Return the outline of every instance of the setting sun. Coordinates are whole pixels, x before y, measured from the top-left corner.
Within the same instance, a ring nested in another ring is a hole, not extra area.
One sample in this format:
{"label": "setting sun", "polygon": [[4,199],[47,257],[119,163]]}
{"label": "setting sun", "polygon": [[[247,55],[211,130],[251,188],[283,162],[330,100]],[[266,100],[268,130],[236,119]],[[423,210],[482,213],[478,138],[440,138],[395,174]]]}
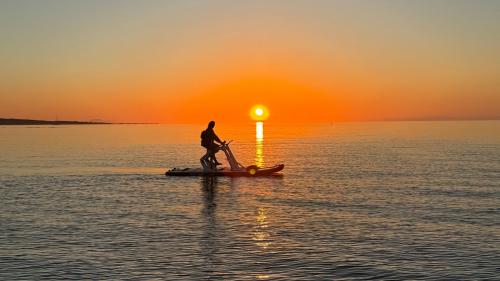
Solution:
{"label": "setting sun", "polygon": [[500,162],[500,0],[449,0],[431,1],[357,0],[179,1],[95,0],[0,0],[0,197],[0,280],[75,279],[193,279],[326,280],[345,279],[500,280],[500,223]]}
{"label": "setting sun", "polygon": [[259,105],[255,105],[251,108],[250,113],[251,118],[256,121],[263,121],[268,119],[269,115],[269,111],[267,107],[263,105],[257,104]]}

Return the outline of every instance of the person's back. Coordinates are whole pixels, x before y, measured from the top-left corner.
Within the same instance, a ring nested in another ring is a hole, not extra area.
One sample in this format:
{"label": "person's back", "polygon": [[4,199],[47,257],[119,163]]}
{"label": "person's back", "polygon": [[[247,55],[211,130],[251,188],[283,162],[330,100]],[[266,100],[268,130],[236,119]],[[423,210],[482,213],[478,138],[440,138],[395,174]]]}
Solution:
{"label": "person's back", "polygon": [[209,132],[206,131],[208,130],[203,130],[201,134],[201,146],[207,149],[209,149],[211,144],[213,141],[210,140]]}

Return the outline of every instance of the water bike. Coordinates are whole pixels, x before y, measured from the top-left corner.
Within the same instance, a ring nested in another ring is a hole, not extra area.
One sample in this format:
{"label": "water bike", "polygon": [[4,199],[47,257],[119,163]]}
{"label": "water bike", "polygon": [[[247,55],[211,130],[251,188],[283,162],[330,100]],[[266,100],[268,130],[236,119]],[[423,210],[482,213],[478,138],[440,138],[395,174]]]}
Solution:
{"label": "water bike", "polygon": [[277,173],[284,169],[284,164],[279,164],[269,167],[259,167],[255,165],[244,166],[237,161],[229,146],[232,141],[224,142],[220,145],[220,148],[224,153],[230,166],[226,168],[217,168],[213,167],[209,168],[172,168],[165,173],[166,176],[218,176],[241,177],[249,177],[268,176],[277,175]]}

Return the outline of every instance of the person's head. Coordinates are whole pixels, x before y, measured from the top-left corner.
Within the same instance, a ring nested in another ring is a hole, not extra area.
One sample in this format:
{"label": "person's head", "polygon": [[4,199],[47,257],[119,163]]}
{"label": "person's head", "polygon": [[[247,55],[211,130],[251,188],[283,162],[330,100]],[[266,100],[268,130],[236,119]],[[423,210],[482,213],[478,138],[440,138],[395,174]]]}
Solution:
{"label": "person's head", "polygon": [[211,129],[215,127],[215,122],[214,121],[210,121],[208,124],[208,128],[212,128]]}

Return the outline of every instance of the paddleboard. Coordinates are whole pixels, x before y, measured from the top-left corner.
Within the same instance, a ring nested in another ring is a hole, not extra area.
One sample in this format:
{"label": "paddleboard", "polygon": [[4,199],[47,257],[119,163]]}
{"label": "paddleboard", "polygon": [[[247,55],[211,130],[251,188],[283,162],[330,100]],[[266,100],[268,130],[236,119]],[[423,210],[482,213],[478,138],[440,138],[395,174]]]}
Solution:
{"label": "paddleboard", "polygon": [[169,170],[164,174],[167,176],[217,176],[240,177],[251,177],[268,176],[275,175],[279,172],[284,169],[284,164],[280,164],[270,167],[258,168],[254,166],[251,166],[246,169],[239,170],[233,171],[228,168],[222,168],[215,170],[205,170],[202,168],[174,168]]}

